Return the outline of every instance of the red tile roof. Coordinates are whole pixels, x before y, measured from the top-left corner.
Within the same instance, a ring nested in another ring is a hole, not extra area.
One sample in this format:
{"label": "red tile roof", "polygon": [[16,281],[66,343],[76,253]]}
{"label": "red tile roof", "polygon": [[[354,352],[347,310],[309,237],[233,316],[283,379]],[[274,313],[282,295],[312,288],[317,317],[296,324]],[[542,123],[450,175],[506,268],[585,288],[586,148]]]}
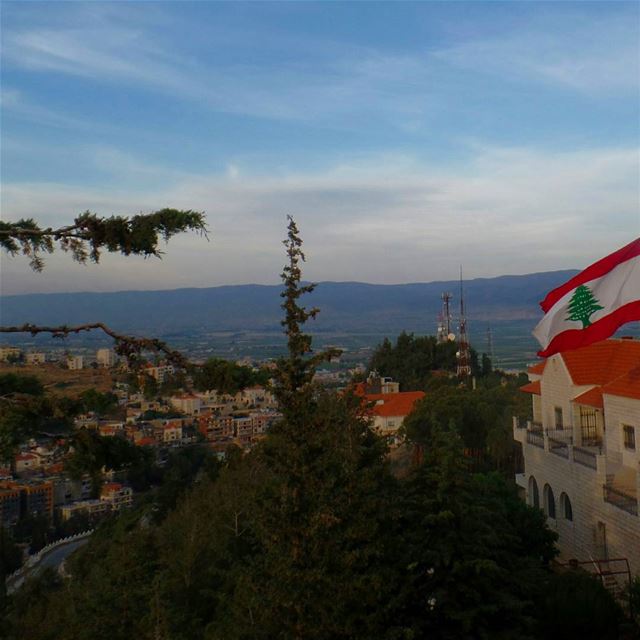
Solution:
{"label": "red tile roof", "polygon": [[602,394],[602,387],[594,387],[588,391],[581,394],[574,398],[573,401],[579,404],[598,408],[602,409],[604,406]]}
{"label": "red tile roof", "polygon": [[110,483],[106,483],[102,488],[102,492],[103,494],[107,493],[111,493],[115,491],[120,491],[122,488],[122,484],[114,482]]}
{"label": "red tile roof", "polygon": [[403,392],[383,394],[367,394],[364,396],[367,401],[377,403],[370,408],[372,413],[381,417],[406,416],[410,414],[413,409],[415,403],[425,397],[425,393],[421,391],[415,391],[413,392]]}
{"label": "red tile roof", "polygon": [[520,390],[526,393],[530,393],[538,395],[541,395],[541,385],[540,381],[535,381],[527,384],[521,387],[520,386]]}
{"label": "red tile roof", "polygon": [[546,360],[545,360],[529,367],[527,371],[531,374],[541,375],[543,372],[546,364]]}
{"label": "red tile roof", "polygon": [[623,375],[617,378],[603,387],[602,392],[606,394],[619,396],[636,399],[640,400],[640,363],[638,365]]}
{"label": "red tile roof", "polygon": [[[640,399],[640,340],[624,338],[606,340],[578,349],[561,353],[560,356],[564,362],[574,385],[583,386],[592,386],[594,387],[573,399],[576,403],[595,407],[603,408],[603,394]],[[540,393],[540,385],[536,381],[524,386],[520,390],[532,393]],[[531,374],[542,374],[545,363],[539,363],[528,369]]]}
{"label": "red tile roof", "polygon": [[575,385],[605,385],[626,374],[639,365],[640,361],[640,341],[625,339],[613,339],[603,341],[575,350],[563,352],[561,356]]}

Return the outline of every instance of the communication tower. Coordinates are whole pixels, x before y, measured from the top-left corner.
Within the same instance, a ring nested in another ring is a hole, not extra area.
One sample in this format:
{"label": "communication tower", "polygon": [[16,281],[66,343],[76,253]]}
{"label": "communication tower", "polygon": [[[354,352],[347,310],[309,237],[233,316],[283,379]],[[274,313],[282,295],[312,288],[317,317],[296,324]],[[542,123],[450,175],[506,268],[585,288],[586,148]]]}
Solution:
{"label": "communication tower", "polygon": [[452,294],[444,291],[441,296],[442,300],[442,309],[438,319],[437,341],[440,343],[444,343],[451,340],[452,333],[451,332],[451,324],[450,301],[452,297]]}
{"label": "communication tower", "polygon": [[460,310],[459,327],[457,360],[457,377],[464,378],[471,376],[470,355],[470,348],[467,335],[467,330],[463,291],[462,266],[460,269]]}

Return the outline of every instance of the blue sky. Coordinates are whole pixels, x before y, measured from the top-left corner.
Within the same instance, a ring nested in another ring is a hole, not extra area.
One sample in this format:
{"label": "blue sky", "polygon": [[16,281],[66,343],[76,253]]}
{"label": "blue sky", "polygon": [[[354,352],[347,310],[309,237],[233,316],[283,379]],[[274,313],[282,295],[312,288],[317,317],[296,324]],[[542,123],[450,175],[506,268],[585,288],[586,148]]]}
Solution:
{"label": "blue sky", "polygon": [[470,277],[582,267],[633,239],[640,231],[640,11],[638,3],[447,2],[425,3],[2,2],[2,218],[34,217],[48,224],[64,223],[87,208],[103,215],[135,213],[170,206],[205,210],[212,231],[210,243],[194,236],[172,240],[163,261],[107,257],[99,267],[74,265],[68,256],[52,256],[43,275],[30,273],[25,260],[2,257],[2,292],[160,288],[277,281],[283,259],[280,243],[287,213],[297,217],[309,259],[306,275],[314,280],[357,280],[382,283],[455,279],[460,262]]}

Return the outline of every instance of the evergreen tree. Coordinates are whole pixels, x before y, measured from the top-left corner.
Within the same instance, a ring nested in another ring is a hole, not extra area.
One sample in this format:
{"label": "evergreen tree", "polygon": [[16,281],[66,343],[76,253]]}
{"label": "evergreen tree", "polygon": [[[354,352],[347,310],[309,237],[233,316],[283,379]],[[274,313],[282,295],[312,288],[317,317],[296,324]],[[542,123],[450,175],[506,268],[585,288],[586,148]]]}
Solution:
{"label": "evergreen tree", "polygon": [[290,219],[286,244],[289,261],[283,270],[285,326],[290,354],[278,364],[276,391],[283,417],[254,455],[264,469],[263,484],[259,489],[251,519],[256,548],[238,574],[230,600],[229,617],[209,631],[210,638],[380,638],[390,582],[385,574],[385,544],[391,510],[391,480],[384,459],[384,446],[361,416],[360,403],[354,398],[320,393],[311,385],[316,362],[327,357],[327,353],[311,356],[311,337],[301,331],[304,323],[318,312],[299,306],[300,296],[311,291],[314,285],[301,285],[300,261],[304,259],[296,224]]}
{"label": "evergreen tree", "polygon": [[[407,484],[402,511],[404,520],[402,524],[407,572],[399,599],[398,626],[405,635],[399,637],[452,639],[499,638],[532,638],[535,612],[533,601],[544,578],[539,556],[552,557],[555,535],[545,528],[540,515],[522,503],[499,476],[475,476],[469,473],[458,434],[451,426],[447,431],[436,426],[423,463]],[[532,538],[539,532],[544,532],[540,537]]]}

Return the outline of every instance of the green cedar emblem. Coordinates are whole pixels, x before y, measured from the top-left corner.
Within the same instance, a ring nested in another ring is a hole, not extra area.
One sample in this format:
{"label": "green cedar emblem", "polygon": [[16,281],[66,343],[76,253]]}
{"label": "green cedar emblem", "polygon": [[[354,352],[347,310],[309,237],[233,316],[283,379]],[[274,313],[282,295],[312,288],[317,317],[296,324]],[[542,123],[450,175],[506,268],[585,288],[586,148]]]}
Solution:
{"label": "green cedar emblem", "polygon": [[591,290],[586,285],[580,285],[575,291],[569,303],[568,309],[571,314],[564,320],[581,321],[583,325],[583,329],[591,325],[589,318],[596,311],[605,308],[598,304],[598,300],[594,296]]}

